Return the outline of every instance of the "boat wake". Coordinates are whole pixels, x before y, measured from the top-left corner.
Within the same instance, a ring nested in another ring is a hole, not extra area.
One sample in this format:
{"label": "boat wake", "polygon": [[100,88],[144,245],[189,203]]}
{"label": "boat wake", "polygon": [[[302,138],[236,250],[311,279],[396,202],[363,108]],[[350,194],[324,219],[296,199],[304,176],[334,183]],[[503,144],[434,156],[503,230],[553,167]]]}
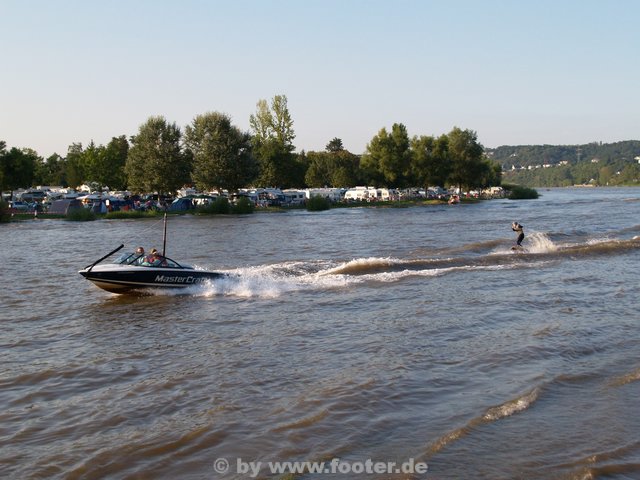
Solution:
{"label": "boat wake", "polygon": [[495,240],[472,244],[447,250],[443,249],[432,252],[420,252],[420,258],[408,258],[376,257],[360,258],[339,262],[326,260],[304,261],[295,261],[246,267],[222,271],[223,277],[180,290],[169,290],[157,293],[171,295],[255,297],[260,298],[275,298],[294,292],[337,289],[342,289],[363,284],[374,284],[396,282],[413,277],[437,277],[456,272],[480,270],[498,270],[522,268],[538,268],[550,262],[569,260],[587,260],[596,256],[624,254],[640,248],[640,237],[625,240],[605,238],[587,239],[571,242],[560,235],[561,241],[553,241],[550,236],[542,233],[534,233],[527,236],[525,249],[513,252],[508,242]]}

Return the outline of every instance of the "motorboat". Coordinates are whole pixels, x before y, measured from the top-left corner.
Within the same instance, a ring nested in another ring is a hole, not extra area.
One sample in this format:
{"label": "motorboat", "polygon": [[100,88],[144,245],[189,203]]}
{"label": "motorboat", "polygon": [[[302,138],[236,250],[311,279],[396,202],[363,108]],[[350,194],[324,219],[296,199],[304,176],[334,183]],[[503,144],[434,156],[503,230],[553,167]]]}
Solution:
{"label": "motorboat", "polygon": [[181,264],[165,256],[158,256],[158,261],[151,263],[144,261],[145,256],[132,253],[124,253],[113,262],[99,265],[95,263],[86,267],[78,272],[82,276],[104,290],[114,293],[126,293],[137,290],[152,288],[182,288],[200,284],[223,277],[224,273],[195,269],[192,265]]}
{"label": "motorboat", "polygon": [[[82,276],[104,290],[114,293],[130,293],[146,289],[163,288],[183,288],[197,285],[226,276],[224,273],[197,269],[190,265],[180,263],[165,256],[163,246],[163,254],[157,253],[152,257],[143,253],[128,252],[122,254],[110,263],[100,263],[124,248],[124,243],[120,246],[90,265],[77,272]],[[165,239],[166,237],[166,215],[165,217]]]}

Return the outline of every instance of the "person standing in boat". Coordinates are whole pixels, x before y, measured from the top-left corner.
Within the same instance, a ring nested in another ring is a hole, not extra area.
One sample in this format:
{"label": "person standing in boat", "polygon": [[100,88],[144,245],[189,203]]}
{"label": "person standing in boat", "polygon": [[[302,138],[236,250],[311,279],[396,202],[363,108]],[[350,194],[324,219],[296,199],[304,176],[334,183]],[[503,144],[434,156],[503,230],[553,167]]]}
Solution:
{"label": "person standing in boat", "polygon": [[522,225],[515,221],[512,224],[512,230],[518,234],[516,242],[516,246],[518,247],[522,247],[522,245],[521,244],[525,236],[524,232],[523,227]]}

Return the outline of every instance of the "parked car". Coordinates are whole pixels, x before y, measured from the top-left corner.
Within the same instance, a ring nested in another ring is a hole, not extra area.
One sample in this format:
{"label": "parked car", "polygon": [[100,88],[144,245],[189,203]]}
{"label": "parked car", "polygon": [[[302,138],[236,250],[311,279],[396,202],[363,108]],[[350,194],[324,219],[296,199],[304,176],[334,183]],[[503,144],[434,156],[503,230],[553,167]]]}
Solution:
{"label": "parked car", "polygon": [[29,210],[29,206],[26,202],[20,201],[13,201],[9,203],[9,208],[21,212],[25,212]]}

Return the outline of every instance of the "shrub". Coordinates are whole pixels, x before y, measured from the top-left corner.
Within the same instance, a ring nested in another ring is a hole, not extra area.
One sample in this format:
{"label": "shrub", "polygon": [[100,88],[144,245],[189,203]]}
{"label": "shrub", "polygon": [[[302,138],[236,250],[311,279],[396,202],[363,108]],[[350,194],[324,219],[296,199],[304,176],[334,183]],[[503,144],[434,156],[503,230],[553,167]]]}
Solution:
{"label": "shrub", "polygon": [[239,214],[248,214],[253,213],[255,206],[251,200],[246,197],[242,197],[237,200],[236,204],[232,208],[232,213]]}
{"label": "shrub", "polygon": [[319,196],[312,196],[306,203],[306,207],[308,211],[318,211],[329,210],[331,207],[330,201],[327,198]]}
{"label": "shrub", "polygon": [[72,221],[91,221],[96,219],[96,216],[90,209],[81,207],[82,208],[74,208],[69,210],[66,216],[66,219]]}
{"label": "shrub", "polygon": [[512,200],[521,199],[538,199],[539,195],[536,189],[520,186],[515,185],[511,187],[509,196],[508,198]]}
{"label": "shrub", "polygon": [[132,210],[122,210],[109,212],[105,214],[105,218],[112,219],[120,219],[139,218],[143,218],[154,217],[159,215],[163,212],[159,212],[154,210],[143,211],[130,209]]}
{"label": "shrub", "polygon": [[230,206],[227,197],[218,197],[216,200],[206,205],[198,207],[196,210],[197,213],[204,214],[228,214],[230,211]]}

